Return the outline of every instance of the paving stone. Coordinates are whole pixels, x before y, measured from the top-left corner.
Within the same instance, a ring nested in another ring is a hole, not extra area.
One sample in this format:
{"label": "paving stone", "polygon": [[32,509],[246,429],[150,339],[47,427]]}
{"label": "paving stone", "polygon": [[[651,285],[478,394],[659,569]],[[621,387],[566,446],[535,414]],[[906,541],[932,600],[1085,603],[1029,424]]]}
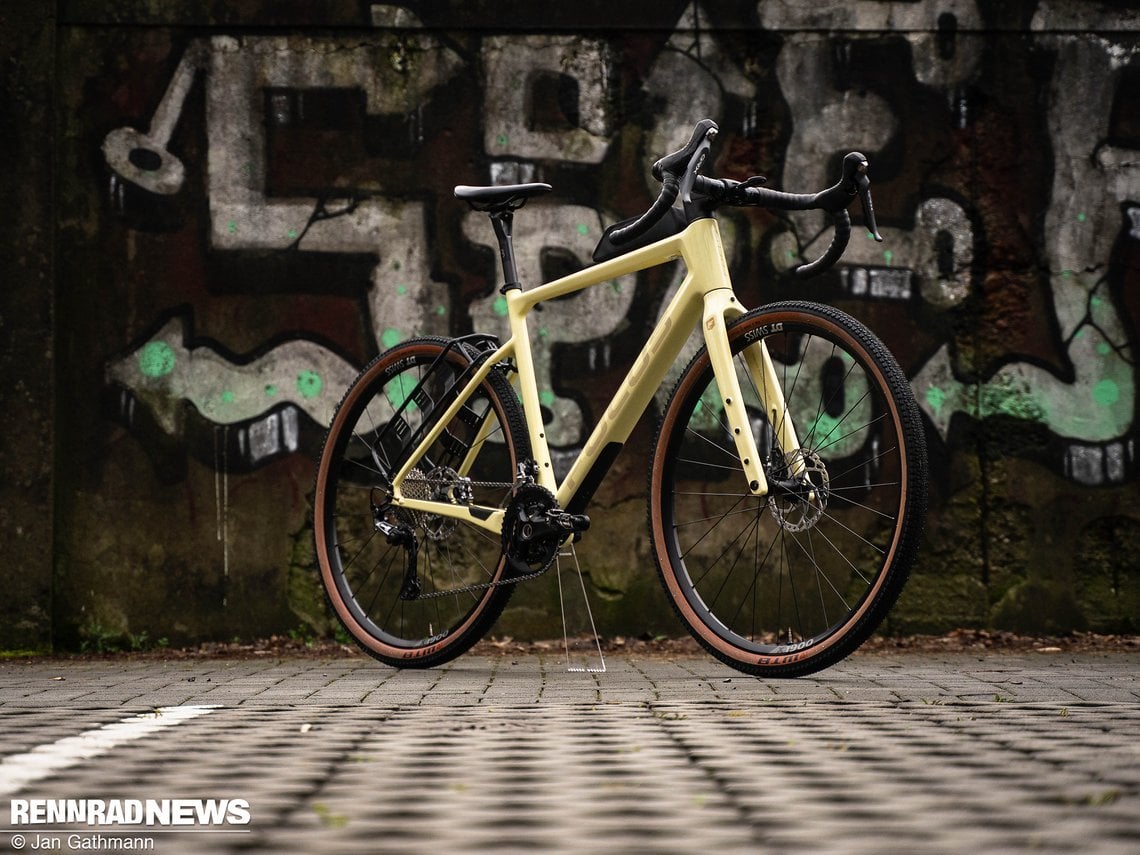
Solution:
{"label": "paving stone", "polygon": [[54,661],[0,664],[0,757],[8,757],[169,704],[217,704],[213,711],[85,760],[28,786],[20,795],[39,798],[245,798],[254,817],[245,835],[164,834],[158,848],[167,853],[328,852],[733,852],[940,853],[968,851],[1130,853],[1140,851],[1140,700],[1136,695],[1139,656],[859,656],[811,678],[788,681],[755,680],[707,658],[609,656],[605,674],[567,673],[565,655],[467,657],[432,671],[392,671],[368,660]]}

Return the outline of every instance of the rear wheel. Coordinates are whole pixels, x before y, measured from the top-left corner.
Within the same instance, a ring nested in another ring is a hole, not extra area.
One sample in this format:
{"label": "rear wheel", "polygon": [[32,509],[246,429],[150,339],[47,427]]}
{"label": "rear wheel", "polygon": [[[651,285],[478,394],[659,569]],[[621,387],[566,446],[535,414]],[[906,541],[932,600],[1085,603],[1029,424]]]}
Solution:
{"label": "rear wheel", "polygon": [[[456,348],[445,353],[446,339],[420,339],[406,342],[378,356],[349,387],[332,420],[317,470],[314,518],[315,543],[321,579],[333,609],[345,628],[370,655],[397,667],[427,667],[443,663],[466,651],[487,632],[510,598],[514,585],[497,585],[507,574],[499,535],[466,521],[387,506],[391,479],[412,451],[412,439],[470,361]],[[506,378],[495,368],[403,484],[405,496],[495,507],[506,505],[517,464],[531,454],[519,406]],[[379,523],[414,533],[418,549],[418,597],[406,596],[408,546],[384,534]]]}
{"label": "rear wheel", "polygon": [[[796,676],[827,667],[857,648],[881,621],[899,595],[912,564],[925,515],[927,468],[924,435],[918,408],[904,374],[884,346],[858,321],[831,307],[799,302],[772,304],[741,317],[728,328],[733,360],[770,485],[769,496],[751,495],[723,412],[723,399],[704,348],[694,357],[679,380],[662,419],[650,469],[650,525],[655,558],[668,595],[692,634],[717,658],[743,671],[757,675]],[[781,448],[776,414],[765,413],[763,380],[753,379],[745,361],[745,350],[767,347],[801,447]]]}

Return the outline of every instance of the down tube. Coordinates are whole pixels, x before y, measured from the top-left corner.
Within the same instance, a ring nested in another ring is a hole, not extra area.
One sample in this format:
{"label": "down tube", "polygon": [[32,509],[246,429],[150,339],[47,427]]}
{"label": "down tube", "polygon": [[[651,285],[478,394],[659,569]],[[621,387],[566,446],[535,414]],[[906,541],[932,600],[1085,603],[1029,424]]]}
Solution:
{"label": "down tube", "polygon": [[[702,298],[694,283],[693,275],[689,272],[622,384],[602,415],[578,458],[557,490],[556,497],[562,507],[581,512],[618,449],[624,444],[701,317]],[[603,453],[608,447],[616,445],[612,453]]]}

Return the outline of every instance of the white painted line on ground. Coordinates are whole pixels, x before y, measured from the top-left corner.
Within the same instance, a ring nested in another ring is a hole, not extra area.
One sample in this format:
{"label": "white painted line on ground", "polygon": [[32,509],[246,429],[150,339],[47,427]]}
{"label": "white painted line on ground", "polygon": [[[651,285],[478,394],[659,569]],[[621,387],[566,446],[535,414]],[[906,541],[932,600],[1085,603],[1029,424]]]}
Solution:
{"label": "white painted line on ground", "polygon": [[158,708],[153,712],[132,716],[110,724],[50,743],[37,746],[30,751],[10,756],[0,761],[0,797],[14,794],[30,784],[89,759],[103,754],[124,743],[142,738],[167,728],[218,709],[218,705],[184,705]]}

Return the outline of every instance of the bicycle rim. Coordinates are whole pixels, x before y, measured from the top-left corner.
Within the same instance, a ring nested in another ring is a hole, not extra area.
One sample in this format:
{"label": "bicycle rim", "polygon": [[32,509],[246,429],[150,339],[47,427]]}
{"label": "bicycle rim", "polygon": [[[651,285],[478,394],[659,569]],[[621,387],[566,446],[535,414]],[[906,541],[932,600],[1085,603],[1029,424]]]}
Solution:
{"label": "bicycle rim", "polygon": [[[750,313],[729,328],[734,362],[772,493],[762,498],[750,495],[724,415],[721,395],[704,350],[696,355],[679,382],[663,419],[651,471],[651,525],[658,568],[676,609],[695,636],[717,657],[749,673],[793,676],[824,668],[856,648],[879,623],[900,591],[912,562],[925,507],[925,451],[920,418],[906,379],[891,356],[863,325],[834,308],[787,302]],[[744,348],[766,345],[799,439],[799,449],[780,448],[778,415],[765,412],[762,382],[751,377],[744,358]],[[779,483],[798,489],[780,492]]]}
{"label": "bicycle rim", "polygon": [[[314,522],[318,561],[329,602],[350,634],[371,654],[393,665],[424,667],[440,663],[465,651],[487,631],[510,597],[513,586],[481,587],[503,579],[504,565],[499,535],[465,522],[441,516],[384,507],[391,476],[406,459],[415,436],[467,363],[456,350],[429,372],[443,350],[443,340],[410,341],[382,355],[350,386],[333,419],[318,468]],[[506,502],[524,438],[518,407],[503,376],[492,373],[404,482],[404,495],[498,507]],[[411,529],[418,542],[417,574],[421,589],[419,598],[403,597],[409,551],[377,530],[377,519]]]}

